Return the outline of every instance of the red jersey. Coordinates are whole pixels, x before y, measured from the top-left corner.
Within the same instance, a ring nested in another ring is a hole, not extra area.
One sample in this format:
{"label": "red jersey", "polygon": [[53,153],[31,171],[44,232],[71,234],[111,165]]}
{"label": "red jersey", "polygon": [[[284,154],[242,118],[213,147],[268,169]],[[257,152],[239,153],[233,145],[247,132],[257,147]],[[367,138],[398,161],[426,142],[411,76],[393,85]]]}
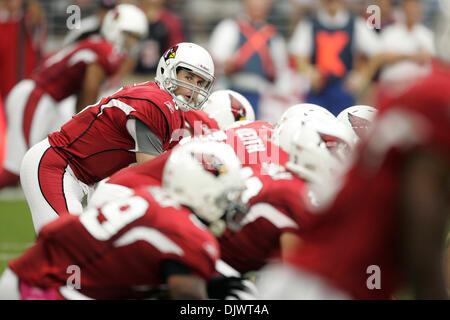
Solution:
{"label": "red jersey", "polygon": [[[403,276],[400,264],[401,248],[399,248],[397,223],[399,218],[399,203],[403,171],[408,153],[419,148],[431,148],[447,156],[450,164],[450,93],[450,69],[436,64],[433,73],[402,95],[394,98],[381,106],[374,130],[367,142],[363,145],[355,164],[348,174],[344,185],[330,209],[326,210],[312,229],[303,234],[303,243],[298,252],[290,258],[291,262],[303,270],[308,270],[323,277],[334,286],[346,292],[356,299],[389,299],[402,283]],[[374,265],[379,267],[381,279],[381,289],[368,289],[367,281],[371,274],[369,267]]]}
{"label": "red jersey", "polygon": [[39,234],[36,243],[19,258],[10,262],[9,266],[21,280],[32,286],[43,288],[58,288],[64,286],[72,273],[68,272],[70,265],[79,267],[81,293],[95,299],[129,299],[149,297],[165,280],[161,271],[161,263],[168,259],[177,261],[188,267],[191,273],[208,281],[213,274],[219,250],[217,240],[197,219],[192,213],[172,200],[160,187],[137,189],[133,196],[96,208],[89,209],[80,216],[67,215],[45,226]]}
{"label": "red jersey", "polygon": [[190,134],[195,136],[208,134],[212,132],[220,129],[216,121],[212,118],[205,112],[201,110],[190,110],[184,114],[185,116],[185,123],[186,127],[190,132]]}
{"label": "red jersey", "polygon": [[[163,171],[166,162],[172,151],[168,151],[152,160],[141,164],[125,168],[112,175],[107,181],[107,183],[120,185],[132,188],[148,184],[161,184]],[[269,143],[266,138],[270,135],[273,128],[270,124],[261,121],[256,121],[239,128],[254,128],[253,135],[256,139],[258,134],[262,136],[264,139],[259,138],[258,142],[252,143],[260,145],[260,150],[266,150],[264,144]],[[218,131],[209,136],[204,137],[206,138],[210,137],[215,140],[229,143],[236,150],[245,150],[244,143],[239,143],[239,147],[237,147],[239,139],[235,138],[234,133],[238,128],[225,131]],[[249,154],[244,152],[240,152],[242,157],[240,161],[247,159],[249,164],[251,160],[256,161],[253,156],[251,159]],[[187,119],[198,119],[197,117],[193,118],[192,113]],[[283,152],[283,159],[287,160],[285,152]],[[259,150],[254,147],[250,147],[250,150]],[[275,150],[274,155],[278,154],[278,150]],[[266,159],[269,157],[260,157]],[[272,143],[270,149],[272,151]],[[244,166],[247,162],[243,162]]]}
{"label": "red jersey", "polygon": [[[234,148],[246,168],[248,176],[247,183],[247,189],[243,196],[245,201],[252,207],[244,222],[242,229],[237,234],[229,230],[219,239],[223,260],[240,272],[245,272],[258,269],[266,263],[268,259],[279,255],[279,237],[284,232],[298,232],[307,227],[313,217],[310,213],[311,205],[307,196],[306,183],[284,168],[289,155],[266,139],[271,133],[271,126],[264,122],[258,121],[236,128],[216,132],[204,137],[228,143]],[[160,185],[165,164],[170,155],[170,151],[150,161],[121,170],[108,179],[107,184],[116,184],[132,188],[144,185]]]}
{"label": "red jersey", "polygon": [[301,233],[304,227],[306,230],[314,217],[311,213],[311,206],[308,196],[305,182],[287,170],[280,164],[262,164],[258,170],[256,166],[252,166],[251,175],[246,182],[247,188],[243,196],[250,206],[250,210],[242,222],[242,228],[236,233],[228,230],[219,238],[222,260],[241,273],[259,269],[272,259],[280,258],[280,237],[284,232]]}
{"label": "red jersey", "polygon": [[62,126],[61,130],[49,135],[49,142],[56,152],[68,162],[78,179],[87,184],[95,183],[136,161],[135,150],[135,141],[127,129],[127,120],[131,117],[137,118],[146,124],[150,129],[163,143],[163,150],[167,150],[178,142],[172,140],[172,133],[184,126],[183,112],[178,110],[174,105],[172,97],[166,92],[162,90],[154,83],[143,83],[137,85],[125,87],[111,96],[103,99],[95,105],[87,107]]}
{"label": "red jersey", "polygon": [[98,63],[104,70],[107,75],[111,75],[117,72],[124,57],[116,51],[113,45],[100,36],[93,36],[74,44],[59,51],[45,59],[43,63],[38,67],[31,77],[36,82],[36,87],[49,94],[55,101],[60,101],[80,91],[87,65],[94,63]]}

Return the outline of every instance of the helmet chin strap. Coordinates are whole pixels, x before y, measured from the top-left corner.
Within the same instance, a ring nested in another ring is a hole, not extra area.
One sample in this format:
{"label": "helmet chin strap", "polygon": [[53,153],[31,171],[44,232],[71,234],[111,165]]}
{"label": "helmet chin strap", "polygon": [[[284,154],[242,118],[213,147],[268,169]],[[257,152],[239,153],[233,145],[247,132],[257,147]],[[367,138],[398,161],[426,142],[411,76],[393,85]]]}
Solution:
{"label": "helmet chin strap", "polygon": [[178,108],[179,106],[179,109],[185,112],[186,112],[192,109],[194,109],[189,106],[186,105],[189,105],[184,96],[182,95],[180,95],[176,96],[176,98],[184,103],[179,103]]}
{"label": "helmet chin strap", "polygon": [[225,231],[226,229],[226,222],[220,219],[218,220],[213,222],[209,224],[209,230],[217,237],[221,236]]}

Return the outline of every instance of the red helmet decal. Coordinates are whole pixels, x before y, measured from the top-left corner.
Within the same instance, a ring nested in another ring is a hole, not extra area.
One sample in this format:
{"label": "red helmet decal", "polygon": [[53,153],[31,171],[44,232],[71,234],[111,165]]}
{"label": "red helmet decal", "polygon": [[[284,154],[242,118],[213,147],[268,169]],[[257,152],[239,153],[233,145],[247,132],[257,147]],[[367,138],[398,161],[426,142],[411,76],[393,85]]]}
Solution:
{"label": "red helmet decal", "polygon": [[202,153],[196,153],[192,152],[191,155],[194,158],[203,166],[205,170],[211,173],[217,177],[221,174],[225,173],[227,171],[225,166],[221,160],[219,158],[212,154]]}
{"label": "red helmet decal", "polygon": [[350,113],[348,113],[348,119],[351,125],[358,137],[362,138],[366,133],[370,125],[370,121],[366,119],[357,116]]}
{"label": "red helmet decal", "polygon": [[232,95],[230,93],[229,95],[231,104],[231,108],[235,121],[246,120],[246,110],[242,103]]}
{"label": "red helmet decal", "polygon": [[176,45],[174,46],[167,50],[168,51],[164,54],[164,58],[166,62],[168,59],[175,58],[177,49],[178,49],[178,45]]}
{"label": "red helmet decal", "polygon": [[347,152],[350,148],[350,146],[343,140],[335,136],[329,135],[323,133],[319,133],[320,136],[322,140],[325,144],[327,148],[331,153],[339,158],[341,158],[340,157],[337,151],[343,147]]}

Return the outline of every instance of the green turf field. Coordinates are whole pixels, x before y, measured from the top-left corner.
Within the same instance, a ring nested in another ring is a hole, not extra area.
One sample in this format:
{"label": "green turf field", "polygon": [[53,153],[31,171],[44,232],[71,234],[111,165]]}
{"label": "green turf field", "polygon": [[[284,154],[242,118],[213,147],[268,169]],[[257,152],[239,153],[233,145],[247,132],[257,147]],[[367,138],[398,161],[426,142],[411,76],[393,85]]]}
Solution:
{"label": "green turf field", "polygon": [[8,200],[0,199],[0,275],[6,267],[8,261],[16,257],[30,246],[34,241],[35,235],[30,213],[25,200]]}

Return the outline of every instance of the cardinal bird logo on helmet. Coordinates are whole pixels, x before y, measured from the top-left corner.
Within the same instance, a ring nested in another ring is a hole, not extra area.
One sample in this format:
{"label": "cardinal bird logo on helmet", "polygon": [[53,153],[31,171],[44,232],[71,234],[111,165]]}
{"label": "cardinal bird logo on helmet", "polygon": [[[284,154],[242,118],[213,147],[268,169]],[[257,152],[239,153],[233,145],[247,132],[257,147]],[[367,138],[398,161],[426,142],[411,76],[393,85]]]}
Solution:
{"label": "cardinal bird logo on helmet", "polygon": [[339,148],[343,148],[347,150],[349,149],[349,147],[345,141],[335,136],[329,135],[323,133],[319,133],[321,139],[329,151],[333,154],[339,158],[340,158],[338,151]]}
{"label": "cardinal bird logo on helmet", "polygon": [[231,108],[235,121],[237,121],[246,120],[246,112],[245,108],[241,102],[233,96],[230,93]]}
{"label": "cardinal bird logo on helmet", "polygon": [[219,158],[212,154],[200,153],[196,153],[192,152],[191,155],[194,158],[203,166],[205,170],[211,173],[216,177],[227,172],[227,170],[225,166],[222,161]]}
{"label": "cardinal bird logo on helmet", "polygon": [[348,119],[351,125],[358,137],[362,138],[366,133],[370,125],[370,121],[366,119],[357,116],[350,113],[348,113]]}
{"label": "cardinal bird logo on helmet", "polygon": [[178,49],[178,45],[176,45],[174,46],[167,50],[167,51],[164,56],[165,61],[169,60],[167,59],[175,58],[176,54],[176,52]]}

